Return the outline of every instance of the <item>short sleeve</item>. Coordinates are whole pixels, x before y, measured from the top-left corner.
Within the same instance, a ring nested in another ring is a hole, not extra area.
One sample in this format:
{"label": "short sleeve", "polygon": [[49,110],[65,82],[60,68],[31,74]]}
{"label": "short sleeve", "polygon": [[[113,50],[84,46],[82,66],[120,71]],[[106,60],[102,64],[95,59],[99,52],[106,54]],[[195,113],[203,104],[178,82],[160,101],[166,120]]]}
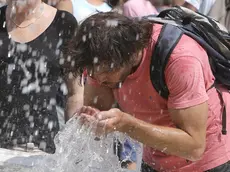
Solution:
{"label": "short sleeve", "polygon": [[72,40],[76,33],[78,28],[78,24],[76,20],[73,15],[68,12],[58,10],[57,14],[56,28],[56,29],[59,33],[59,39],[57,40],[57,44],[56,49],[57,47],[56,54],[60,53],[59,54],[59,57],[57,54],[57,58],[59,58],[59,64],[62,69],[62,74],[66,74],[73,71],[72,70],[74,65],[74,61],[73,58],[69,52],[70,45],[72,44]]}
{"label": "short sleeve", "polygon": [[134,11],[129,5],[124,4],[123,9],[123,14],[128,17],[138,17],[138,16]]}
{"label": "short sleeve", "polygon": [[187,108],[190,107],[198,105],[208,100],[208,96],[206,91],[204,77],[203,69],[201,63],[197,58],[190,56],[188,57],[181,57],[174,60],[169,63],[165,71],[165,73],[166,83],[170,93],[169,95],[168,102],[168,108],[177,109]]}
{"label": "short sleeve", "polygon": [[64,46],[70,42],[70,41],[77,32],[78,26],[78,25],[77,21],[73,15],[65,11],[61,11],[62,23],[60,23],[59,27],[60,27],[62,31],[61,34],[62,32],[63,44]]}

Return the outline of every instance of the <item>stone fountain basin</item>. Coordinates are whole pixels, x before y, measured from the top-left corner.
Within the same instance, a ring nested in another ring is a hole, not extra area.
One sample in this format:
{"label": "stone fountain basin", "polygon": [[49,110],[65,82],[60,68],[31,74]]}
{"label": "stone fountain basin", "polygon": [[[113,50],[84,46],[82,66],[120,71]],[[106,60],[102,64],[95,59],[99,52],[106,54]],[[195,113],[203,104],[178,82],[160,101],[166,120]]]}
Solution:
{"label": "stone fountain basin", "polygon": [[[47,154],[45,153],[39,152],[33,153],[29,152],[25,152],[13,150],[4,149],[0,148],[0,171],[6,172],[14,172],[18,171],[19,168],[27,169],[31,169],[33,167],[38,165],[41,161]],[[131,170],[125,169],[121,171],[123,172],[138,172],[140,171],[140,167],[139,170],[137,167],[137,170]],[[7,170],[4,169],[8,168],[7,169]],[[9,170],[10,167],[10,171]]]}
{"label": "stone fountain basin", "polygon": [[39,161],[39,160],[43,159],[45,155],[47,155],[46,153],[38,152],[30,153],[32,152],[25,152],[13,150],[4,149],[0,148],[0,166],[4,166],[4,164],[8,164],[19,165],[28,167],[32,167],[36,165]]}

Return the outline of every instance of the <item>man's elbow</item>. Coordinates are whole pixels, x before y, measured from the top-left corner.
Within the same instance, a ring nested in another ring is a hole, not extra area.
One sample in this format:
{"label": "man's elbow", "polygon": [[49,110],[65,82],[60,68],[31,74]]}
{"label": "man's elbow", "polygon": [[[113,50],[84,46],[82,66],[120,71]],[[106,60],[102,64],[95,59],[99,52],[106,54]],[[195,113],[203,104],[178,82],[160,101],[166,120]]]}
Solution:
{"label": "man's elbow", "polygon": [[83,106],[84,100],[83,101],[83,96],[80,94],[72,94],[74,95],[69,94],[68,97],[66,104],[65,116],[65,120],[67,121],[75,115]]}
{"label": "man's elbow", "polygon": [[197,161],[201,160],[205,151],[205,144],[203,144],[198,147],[192,150],[191,150],[189,158],[189,160],[195,162],[193,161]]}

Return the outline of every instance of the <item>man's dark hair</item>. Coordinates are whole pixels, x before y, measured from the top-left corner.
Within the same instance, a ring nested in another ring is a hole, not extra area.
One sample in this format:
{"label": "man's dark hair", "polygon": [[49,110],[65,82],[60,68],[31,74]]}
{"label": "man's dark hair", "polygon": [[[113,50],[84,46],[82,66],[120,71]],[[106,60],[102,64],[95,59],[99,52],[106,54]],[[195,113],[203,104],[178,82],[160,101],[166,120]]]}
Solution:
{"label": "man's dark hair", "polygon": [[148,45],[151,39],[153,24],[148,21],[135,19],[130,19],[122,15],[115,12],[109,12],[105,13],[99,13],[92,16],[86,19],[80,26],[77,34],[68,50],[73,61],[75,62],[74,69],[73,69],[75,74],[80,74],[85,68],[89,69],[93,68],[94,64],[101,64],[112,65],[114,69],[118,68],[128,63],[132,62],[133,56]]}

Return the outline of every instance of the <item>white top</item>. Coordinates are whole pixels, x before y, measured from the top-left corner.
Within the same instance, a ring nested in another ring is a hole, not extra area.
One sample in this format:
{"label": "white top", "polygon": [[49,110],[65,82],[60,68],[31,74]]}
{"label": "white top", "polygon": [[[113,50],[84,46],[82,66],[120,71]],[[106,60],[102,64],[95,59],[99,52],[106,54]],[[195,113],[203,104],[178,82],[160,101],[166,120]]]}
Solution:
{"label": "white top", "polygon": [[89,3],[88,2],[87,0],[70,0],[72,1],[73,9],[73,14],[77,20],[77,21],[81,23],[84,20],[88,17],[99,12],[108,12],[112,10],[112,8],[106,3],[104,3],[100,5],[96,6]]}
{"label": "white top", "polygon": [[192,5],[201,13],[205,15],[207,15],[212,7],[216,0],[186,0],[184,1]]}

